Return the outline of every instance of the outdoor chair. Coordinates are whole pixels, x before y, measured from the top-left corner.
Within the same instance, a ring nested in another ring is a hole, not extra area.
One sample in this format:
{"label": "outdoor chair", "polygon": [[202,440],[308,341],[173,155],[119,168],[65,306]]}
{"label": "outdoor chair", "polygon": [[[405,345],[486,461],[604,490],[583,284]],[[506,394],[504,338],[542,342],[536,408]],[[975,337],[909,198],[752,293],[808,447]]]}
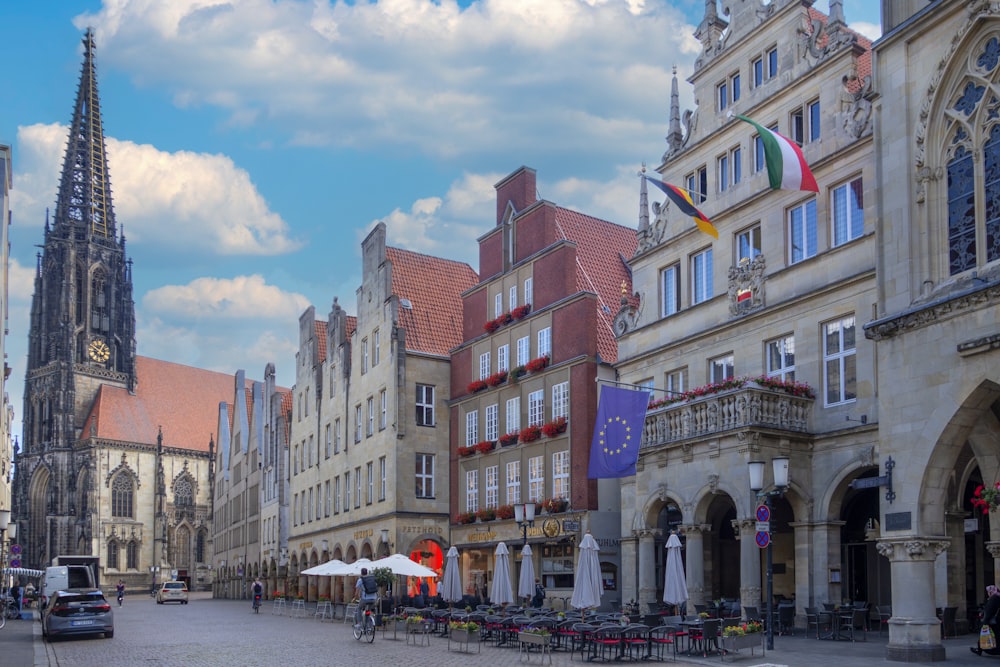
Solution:
{"label": "outdoor chair", "polygon": [[892,615],[891,605],[880,605],[876,607],[878,616],[879,628],[879,635],[881,636],[884,629]]}
{"label": "outdoor chair", "polygon": [[589,642],[592,634],[597,626],[587,623],[579,622],[575,622],[572,627],[573,634],[570,636],[571,642],[569,649],[572,656],[579,649],[581,659],[585,659],[585,654],[589,648]]}
{"label": "outdoor chair", "polygon": [[761,615],[758,607],[754,606],[745,606],[743,610],[747,621],[752,621],[761,622]]}
{"label": "outdoor chair", "polygon": [[690,632],[690,639],[692,643],[697,645],[700,649],[703,657],[707,657],[710,652],[718,652],[719,648],[718,643],[718,638],[720,633],[721,619],[707,619],[700,628],[693,628]]}
{"label": "outdoor chair", "polygon": [[588,660],[600,659],[603,660],[616,660],[620,657],[622,645],[622,636],[624,629],[619,625],[608,624],[601,626],[594,630],[589,641],[590,649],[588,656]]}
{"label": "outdoor chair", "polygon": [[647,658],[649,653],[649,644],[650,626],[643,624],[630,624],[624,628],[622,635],[622,655],[632,660],[642,660]]}
{"label": "outdoor chair", "polygon": [[676,662],[678,634],[678,628],[666,625],[660,625],[650,629],[649,634],[649,657],[654,658],[659,661],[664,661],[667,651],[672,652],[672,659]]}
{"label": "outdoor chair", "polygon": [[811,628],[815,627],[816,631],[816,638],[819,639],[823,630],[829,630],[831,616],[826,612],[821,612],[815,607],[806,607],[806,631],[808,635]]}
{"label": "outdoor chair", "polygon": [[783,604],[778,607],[778,620],[777,629],[778,633],[782,635],[786,634],[794,634],[795,612],[795,608],[794,604]]}
{"label": "outdoor chair", "polygon": [[867,611],[859,609],[853,609],[845,613],[841,622],[840,633],[849,636],[852,642],[856,641],[856,634],[860,631],[865,642],[866,640],[866,623]]}

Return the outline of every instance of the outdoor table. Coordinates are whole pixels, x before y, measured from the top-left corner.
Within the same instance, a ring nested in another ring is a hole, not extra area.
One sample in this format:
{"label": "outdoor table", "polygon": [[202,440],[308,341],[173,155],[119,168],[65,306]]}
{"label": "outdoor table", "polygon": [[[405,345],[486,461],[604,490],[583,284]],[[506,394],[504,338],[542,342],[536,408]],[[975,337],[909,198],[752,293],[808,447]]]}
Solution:
{"label": "outdoor table", "polygon": [[298,617],[302,617],[306,616],[305,603],[304,599],[297,599],[292,602],[289,613],[290,616]]}
{"label": "outdoor table", "polygon": [[283,597],[279,597],[272,600],[271,611],[272,615],[281,615],[286,611],[285,600]]}
{"label": "outdoor table", "polygon": [[429,646],[431,642],[430,638],[433,631],[434,625],[433,621],[425,620],[414,623],[408,623],[407,630],[407,645],[411,642],[416,646]]}
{"label": "outdoor table", "polygon": [[684,629],[685,634],[680,636],[687,636],[688,645],[686,650],[681,652],[689,655],[693,655],[695,639],[692,635],[690,631],[702,628],[704,624],[703,619],[687,620],[681,621],[679,625]]}
{"label": "outdoor table", "polygon": [[328,615],[331,620],[333,619],[333,609],[330,601],[323,601],[317,603],[316,609],[313,616],[318,617],[320,621],[324,620]]}

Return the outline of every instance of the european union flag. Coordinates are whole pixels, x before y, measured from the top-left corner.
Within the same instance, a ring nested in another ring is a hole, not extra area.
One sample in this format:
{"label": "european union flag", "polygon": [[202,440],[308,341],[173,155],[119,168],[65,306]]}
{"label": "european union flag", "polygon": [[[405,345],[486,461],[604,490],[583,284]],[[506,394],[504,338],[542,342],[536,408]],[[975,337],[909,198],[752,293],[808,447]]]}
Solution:
{"label": "european union flag", "polygon": [[635,474],[649,396],[649,391],[629,390],[604,385],[601,391],[589,462],[588,478],[618,478]]}

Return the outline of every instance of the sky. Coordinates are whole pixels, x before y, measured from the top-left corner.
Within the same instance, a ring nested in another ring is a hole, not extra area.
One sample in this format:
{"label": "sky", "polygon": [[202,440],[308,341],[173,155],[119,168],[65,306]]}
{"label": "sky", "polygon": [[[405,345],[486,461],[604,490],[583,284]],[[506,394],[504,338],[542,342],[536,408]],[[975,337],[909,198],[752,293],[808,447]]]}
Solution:
{"label": "sky", "polygon": [[[677,66],[682,110],[693,105],[688,78],[701,47],[693,34],[705,11],[702,0],[50,0],[2,0],[0,11],[4,93],[0,106],[0,143],[13,146],[13,177],[7,363],[14,369],[6,385],[15,411],[14,435],[20,434],[30,303],[46,211],[53,208],[82,61],[82,37],[88,25],[95,30],[97,73],[116,217],[132,259],[139,355],[261,379],[266,363],[275,363],[278,385],[293,386],[299,315],[311,304],[325,320],[335,297],[353,315],[361,277],[360,242],[379,220],[387,224],[389,245],[469,263],[478,272],[478,237],[495,225],[495,183],[523,165],[536,169],[540,198],[633,228],[638,220],[638,171],[643,163],[655,168],[666,149],[672,66]],[[845,0],[844,13],[849,26],[872,39],[880,35],[878,2]],[[814,8],[828,13],[828,0],[816,0]]]}

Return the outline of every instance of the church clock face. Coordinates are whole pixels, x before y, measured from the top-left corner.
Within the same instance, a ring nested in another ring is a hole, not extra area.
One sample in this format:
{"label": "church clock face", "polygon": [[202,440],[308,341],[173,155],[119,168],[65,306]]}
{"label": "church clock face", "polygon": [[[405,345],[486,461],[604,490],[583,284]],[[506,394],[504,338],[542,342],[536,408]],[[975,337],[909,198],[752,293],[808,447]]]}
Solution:
{"label": "church clock face", "polygon": [[110,355],[110,351],[107,344],[103,341],[99,340],[93,340],[88,347],[88,354],[91,360],[102,363],[107,361]]}

